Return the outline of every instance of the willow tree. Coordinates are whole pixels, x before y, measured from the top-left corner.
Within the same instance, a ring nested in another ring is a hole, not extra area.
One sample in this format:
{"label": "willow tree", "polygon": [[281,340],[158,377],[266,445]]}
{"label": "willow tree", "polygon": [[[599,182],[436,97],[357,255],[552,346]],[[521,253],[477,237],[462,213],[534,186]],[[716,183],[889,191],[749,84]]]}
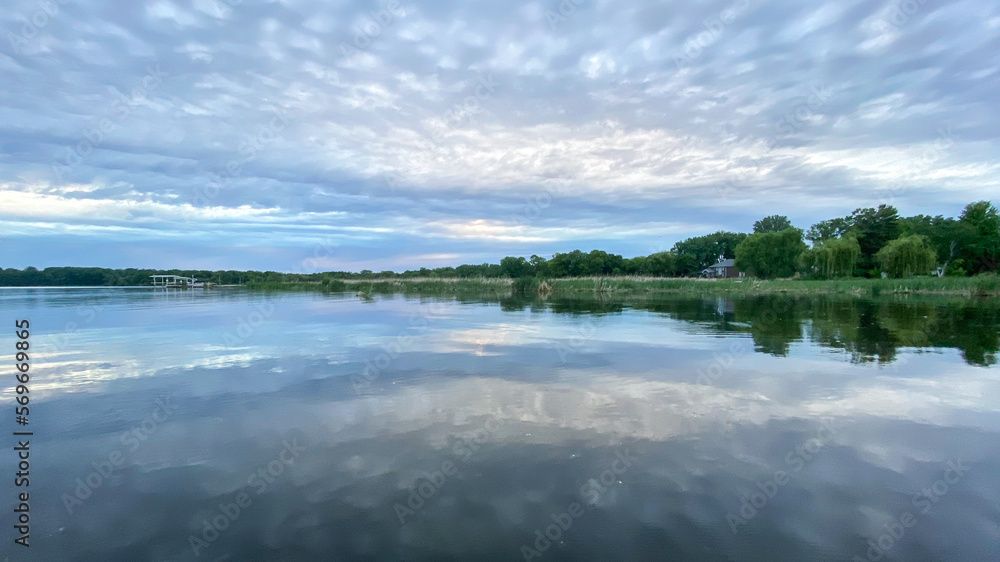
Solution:
{"label": "willow tree", "polygon": [[828,279],[852,276],[861,254],[860,246],[856,238],[849,236],[844,238],[830,239],[817,243],[813,248],[804,252],[800,260],[804,269],[810,273],[817,273]]}
{"label": "willow tree", "polygon": [[915,274],[928,274],[937,266],[937,253],[927,237],[920,235],[910,235],[893,240],[884,246],[876,255],[876,259],[884,272],[895,278],[909,277]]}

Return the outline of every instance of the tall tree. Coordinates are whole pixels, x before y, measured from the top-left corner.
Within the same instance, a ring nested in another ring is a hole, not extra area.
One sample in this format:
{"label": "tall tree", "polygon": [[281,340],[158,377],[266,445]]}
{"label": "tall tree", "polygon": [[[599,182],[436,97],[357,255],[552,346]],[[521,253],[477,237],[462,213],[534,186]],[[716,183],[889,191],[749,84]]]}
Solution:
{"label": "tall tree", "polygon": [[532,268],[528,261],[523,257],[515,257],[509,256],[502,259],[500,263],[500,267],[502,271],[503,276],[511,278],[517,278],[531,276],[533,273]]}
{"label": "tall tree", "polygon": [[803,241],[803,233],[801,229],[789,228],[780,232],[752,234],[737,246],[735,253],[735,266],[751,275],[765,278],[788,277],[795,274],[798,257],[808,248]]}
{"label": "tall tree", "polygon": [[579,250],[575,250],[571,252],[554,254],[552,259],[548,263],[549,273],[554,277],[581,276],[611,275],[624,273],[625,262],[621,255],[613,254],[599,250],[594,250],[586,254]]}
{"label": "tall tree", "polygon": [[826,240],[838,238],[842,237],[848,232],[852,225],[850,217],[846,218],[838,218],[825,220],[813,225],[805,234],[805,238],[814,243]]}
{"label": "tall tree", "polygon": [[862,274],[867,275],[868,271],[878,266],[875,256],[879,250],[890,241],[896,239],[900,232],[899,215],[895,207],[883,204],[876,208],[860,208],[854,211],[848,220],[852,223],[851,231],[855,234],[861,251],[861,255],[858,264]]}
{"label": "tall tree", "polygon": [[648,275],[649,273],[647,264],[648,258],[644,256],[636,256],[636,257],[624,259],[623,271],[627,275]]}
{"label": "tall tree", "polygon": [[781,215],[771,215],[759,220],[754,223],[754,233],[758,233],[779,232],[792,227],[791,223],[787,216]]}
{"label": "tall tree", "polygon": [[679,276],[690,277],[698,274],[705,268],[701,266],[694,254],[677,254],[675,262],[676,274]]}
{"label": "tall tree", "polygon": [[678,255],[690,255],[694,257],[697,265],[696,270],[699,271],[718,262],[720,258],[726,259],[735,258],[735,247],[746,238],[748,234],[722,231],[707,235],[691,238],[675,243],[673,250]]}
{"label": "tall tree", "polygon": [[621,255],[613,254],[600,250],[593,250],[587,255],[586,266],[586,275],[619,275],[623,272],[624,260]]}
{"label": "tall tree", "polygon": [[664,277],[671,276],[676,274],[676,256],[671,252],[658,252],[649,256],[646,263],[647,271],[649,275]]}
{"label": "tall tree", "polygon": [[975,246],[977,239],[977,229],[972,225],[966,222],[942,216],[918,215],[904,218],[900,222],[902,236],[915,235],[921,235],[927,237],[935,249],[940,266],[947,267],[956,260],[963,263]]}
{"label": "tall tree", "polygon": [[546,259],[537,255],[532,255],[528,260],[536,276],[543,277],[548,274],[548,264]]}
{"label": "tall tree", "polygon": [[975,230],[976,236],[970,247],[963,252],[967,268],[972,273],[978,273],[988,271],[996,271],[1000,260],[1000,214],[995,206],[987,200],[968,204],[959,218],[960,222],[969,226]]}

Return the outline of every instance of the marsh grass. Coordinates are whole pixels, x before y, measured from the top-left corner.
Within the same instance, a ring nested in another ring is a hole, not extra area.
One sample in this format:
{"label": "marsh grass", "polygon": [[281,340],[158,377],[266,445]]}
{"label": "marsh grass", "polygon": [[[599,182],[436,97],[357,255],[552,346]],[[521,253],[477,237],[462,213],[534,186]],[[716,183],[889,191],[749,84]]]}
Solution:
{"label": "marsh grass", "polygon": [[585,293],[598,294],[612,294],[672,292],[742,294],[777,293],[818,294],[850,294],[860,296],[876,296],[883,294],[931,293],[976,296],[1000,296],[1000,276],[987,274],[974,277],[918,277],[907,279],[874,279],[808,280],[796,279],[762,280],[749,278],[712,280],[708,279],[667,278],[632,276],[561,278],[544,280],[532,278],[420,278],[377,280],[345,280],[327,279],[322,282],[264,283],[248,284],[248,288],[258,290],[353,292],[364,295],[379,294],[455,294],[536,295]]}
{"label": "marsh grass", "polygon": [[550,280],[554,293],[577,292],[626,293],[633,292],[675,292],[748,294],[759,293],[824,293],[866,295],[920,293],[934,293],[976,295],[997,295],[1000,291],[1000,277],[993,275],[982,275],[970,278],[960,277],[917,277],[909,279],[863,279],[859,278],[836,280],[805,280],[797,279],[763,280],[746,278],[740,279],[696,279],[633,277],[565,278]]}

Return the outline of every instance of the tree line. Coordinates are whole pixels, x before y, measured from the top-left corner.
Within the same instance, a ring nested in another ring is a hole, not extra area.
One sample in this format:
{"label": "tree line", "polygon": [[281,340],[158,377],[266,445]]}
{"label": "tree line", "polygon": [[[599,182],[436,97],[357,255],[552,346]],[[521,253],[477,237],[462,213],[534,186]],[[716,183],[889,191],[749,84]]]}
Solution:
{"label": "tree line", "polygon": [[924,215],[901,217],[893,205],[857,209],[848,216],[824,220],[804,230],[795,227],[786,216],[772,215],[756,221],[751,233],[721,231],[680,241],[667,251],[629,258],[599,250],[556,253],[549,259],[536,255],[528,257],[507,256],[497,264],[484,263],[397,272],[364,270],[360,272],[335,271],[307,274],[283,273],[274,271],[113,269],[84,267],[14,268],[0,269],[0,286],[133,286],[150,284],[149,275],[172,274],[220,284],[291,282],[320,282],[326,279],[458,278],[491,277],[561,277],[627,275],[666,277],[694,277],[721,259],[734,259],[736,268],[752,276],[766,278],[800,277],[822,279],[889,276],[897,278],[930,274],[938,269],[947,276],[968,276],[996,271],[1000,260],[1000,213],[990,201],[982,201],[968,204],[958,218]]}
{"label": "tree line", "polygon": [[[761,277],[790,277],[797,273],[811,278],[880,277],[902,278],[939,272],[948,276],[966,276],[996,271],[1000,254],[1000,214],[991,202],[982,201],[968,204],[958,218],[924,215],[900,217],[896,208],[890,205],[857,209],[849,216],[821,221],[804,232],[792,226],[785,217],[774,216],[758,221],[753,232],[733,253],[737,268]],[[803,241],[811,241],[811,248]]]}
{"label": "tree line", "polygon": [[958,218],[924,215],[901,217],[897,209],[890,205],[857,209],[848,216],[824,220],[804,230],[795,227],[785,215],[771,215],[755,222],[751,233],[722,231],[677,242],[670,251],[628,258],[598,250],[585,253],[579,250],[555,254],[549,260],[533,254],[530,258],[508,256],[498,264],[465,265],[454,268],[423,269],[413,273],[426,277],[562,277],[616,275],[641,275],[661,277],[693,277],[723,259],[734,259],[736,268],[756,277],[769,278],[800,277],[819,279],[886,276],[900,278],[939,272],[949,276],[967,276],[996,271],[1000,260],[1000,213],[990,201],[981,201],[968,204]]}

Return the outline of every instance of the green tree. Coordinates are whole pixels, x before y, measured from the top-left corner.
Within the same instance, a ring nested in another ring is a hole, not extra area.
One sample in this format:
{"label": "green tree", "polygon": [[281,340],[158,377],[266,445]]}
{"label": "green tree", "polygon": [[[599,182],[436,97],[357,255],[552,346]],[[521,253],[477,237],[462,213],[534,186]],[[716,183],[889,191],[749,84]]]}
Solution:
{"label": "green tree", "polygon": [[805,234],[805,238],[814,243],[830,239],[839,238],[848,232],[852,225],[850,218],[836,218],[834,219],[825,220],[813,225]]}
{"label": "green tree", "polygon": [[672,276],[676,274],[676,265],[677,257],[671,252],[658,252],[649,256],[646,261],[646,274],[654,276],[663,277]]}
{"label": "green tree", "polygon": [[644,256],[637,256],[632,258],[628,258],[624,260],[623,270],[626,275],[648,275],[647,258]]}
{"label": "green tree", "polygon": [[553,277],[559,277],[582,276],[584,269],[584,263],[586,256],[581,250],[574,250],[567,253],[557,253],[548,261],[550,273]]}
{"label": "green tree", "polygon": [[[922,235],[927,237],[936,251],[940,265],[948,269],[950,264],[954,260],[965,260],[960,256],[968,256],[969,252],[974,250],[977,239],[977,229],[971,224],[952,218],[942,216],[918,215],[901,219],[901,236],[916,235]],[[961,269],[961,264],[956,267]]]}
{"label": "green tree", "polygon": [[528,260],[534,272],[537,277],[544,277],[548,275],[548,264],[546,259],[537,255],[532,255]]}
{"label": "green tree", "polygon": [[704,268],[700,266],[697,258],[692,254],[682,254],[676,255],[675,262],[675,269],[676,275],[680,276],[689,277],[698,275]]}
{"label": "green tree", "polygon": [[503,276],[511,278],[516,278],[532,276],[533,272],[530,263],[523,257],[513,257],[509,256],[502,259],[500,263],[500,267]]}
{"label": "green tree", "polygon": [[985,236],[994,236],[1000,234],[1000,214],[995,206],[990,201],[979,201],[967,205],[960,216],[960,220],[976,227],[980,235]]}
{"label": "green tree", "polygon": [[895,207],[882,204],[877,209],[869,208],[857,209],[848,219],[852,225],[850,231],[855,234],[861,251],[859,262],[860,273],[865,274],[871,269],[877,266],[876,254],[889,242],[899,237],[900,232],[899,215]]}
{"label": "green tree", "polygon": [[575,250],[571,252],[554,254],[552,259],[548,262],[550,274],[554,277],[594,276],[620,274],[625,273],[625,261],[621,255],[613,254],[599,250],[594,250],[586,254],[579,250]]}
{"label": "green tree", "polygon": [[891,241],[877,253],[876,258],[883,271],[892,277],[897,278],[909,277],[915,274],[929,274],[937,264],[937,254],[927,237],[919,235],[910,235]]}
{"label": "green tree", "polygon": [[624,261],[622,255],[611,254],[601,250],[592,250],[587,256],[584,268],[586,272],[585,275],[619,275],[623,273]]}
{"label": "green tree", "polygon": [[792,227],[791,223],[787,216],[781,215],[771,215],[759,220],[754,223],[754,233],[760,233],[779,232]]}
{"label": "green tree", "polygon": [[751,275],[764,278],[787,277],[794,275],[798,258],[807,248],[803,240],[803,233],[801,229],[789,228],[780,232],[774,233],[762,233],[750,235],[735,248],[735,266]]}
{"label": "green tree", "polygon": [[729,259],[735,257],[735,247],[745,239],[748,234],[722,231],[718,232],[704,236],[689,238],[674,245],[673,252],[678,255],[690,255],[694,257],[696,262],[695,271],[699,272],[703,269],[718,262],[719,258]]}
{"label": "green tree", "polygon": [[830,239],[815,244],[813,248],[805,251],[800,258],[800,266],[806,273],[815,274],[828,279],[852,276],[861,252],[859,244],[854,237],[849,236],[844,238]]}
{"label": "green tree", "polygon": [[994,205],[988,201],[981,201],[967,205],[960,217],[959,221],[975,230],[975,237],[971,244],[963,250],[962,255],[965,261],[966,267],[972,273],[979,273],[989,271],[996,271],[1000,257],[1000,215]]}

